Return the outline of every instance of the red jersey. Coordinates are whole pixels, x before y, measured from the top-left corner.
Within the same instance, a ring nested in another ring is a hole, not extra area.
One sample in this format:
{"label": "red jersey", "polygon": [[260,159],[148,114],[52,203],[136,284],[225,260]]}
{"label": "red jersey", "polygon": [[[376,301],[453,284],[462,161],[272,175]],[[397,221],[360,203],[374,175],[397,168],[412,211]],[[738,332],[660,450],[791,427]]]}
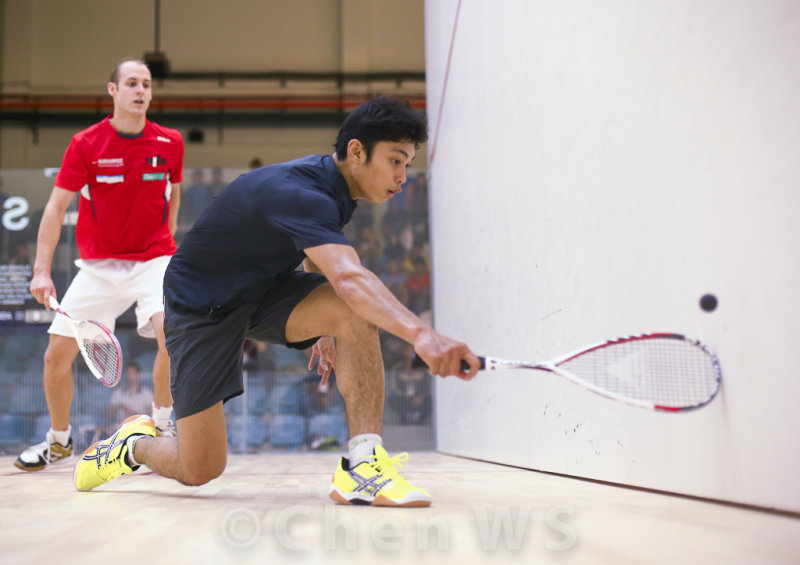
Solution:
{"label": "red jersey", "polygon": [[169,228],[169,203],[172,185],[181,182],[184,151],[183,139],[178,131],[160,126],[147,120],[143,132],[135,136],[122,135],[110,124],[110,117],[74,135],[65,153],[55,185],[64,189],[80,193],[76,238],[80,256],[85,259],[98,259],[111,258],[144,261],[161,256],[174,254],[177,246]]}

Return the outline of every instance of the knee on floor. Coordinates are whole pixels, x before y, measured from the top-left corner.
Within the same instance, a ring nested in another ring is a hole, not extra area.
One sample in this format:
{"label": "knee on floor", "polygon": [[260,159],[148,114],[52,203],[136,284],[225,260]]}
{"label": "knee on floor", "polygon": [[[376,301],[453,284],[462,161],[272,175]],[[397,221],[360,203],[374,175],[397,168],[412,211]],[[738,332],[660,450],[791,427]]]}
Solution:
{"label": "knee on floor", "polygon": [[220,465],[212,465],[207,467],[199,468],[195,467],[191,468],[185,468],[178,480],[183,484],[189,486],[201,486],[220,476],[225,469],[225,461]]}

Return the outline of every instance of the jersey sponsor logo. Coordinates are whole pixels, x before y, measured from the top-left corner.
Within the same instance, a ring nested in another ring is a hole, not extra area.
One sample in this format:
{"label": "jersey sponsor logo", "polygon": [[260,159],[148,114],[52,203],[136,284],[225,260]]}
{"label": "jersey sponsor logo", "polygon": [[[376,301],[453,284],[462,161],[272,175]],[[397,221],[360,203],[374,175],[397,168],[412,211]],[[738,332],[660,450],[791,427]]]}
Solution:
{"label": "jersey sponsor logo", "polygon": [[96,163],[98,167],[117,167],[124,166],[124,158],[108,158],[106,159],[97,159]]}
{"label": "jersey sponsor logo", "polygon": [[160,155],[156,155],[158,156],[147,157],[146,161],[151,167],[166,166],[167,164],[167,159]]}
{"label": "jersey sponsor logo", "polygon": [[122,183],[124,180],[124,175],[120,174],[121,175],[96,175],[96,182],[101,183],[109,183],[107,184]]}
{"label": "jersey sponsor logo", "polygon": [[157,136],[157,140],[160,141],[168,143],[171,143],[172,140],[170,138],[162,136],[158,135],[160,136]]}
{"label": "jersey sponsor logo", "polygon": [[142,180],[145,181],[154,181],[165,180],[167,174],[162,172],[160,173],[143,173]]}

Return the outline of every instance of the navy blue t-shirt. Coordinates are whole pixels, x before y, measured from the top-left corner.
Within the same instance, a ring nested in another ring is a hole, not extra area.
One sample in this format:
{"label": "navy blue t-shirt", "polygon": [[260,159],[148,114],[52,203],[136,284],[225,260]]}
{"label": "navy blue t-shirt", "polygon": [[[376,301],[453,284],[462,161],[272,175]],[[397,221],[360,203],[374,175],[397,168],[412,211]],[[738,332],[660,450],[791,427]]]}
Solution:
{"label": "navy blue t-shirt", "polygon": [[350,244],[342,229],[352,216],[357,204],[350,196],[346,181],[336,166],[332,156],[311,155],[289,162],[266,166],[244,174],[230,184],[209,204],[184,238],[167,269],[164,281],[165,300],[173,307],[190,311],[221,314],[249,303],[260,301],[270,289],[300,265],[305,257],[303,249],[329,243]]}

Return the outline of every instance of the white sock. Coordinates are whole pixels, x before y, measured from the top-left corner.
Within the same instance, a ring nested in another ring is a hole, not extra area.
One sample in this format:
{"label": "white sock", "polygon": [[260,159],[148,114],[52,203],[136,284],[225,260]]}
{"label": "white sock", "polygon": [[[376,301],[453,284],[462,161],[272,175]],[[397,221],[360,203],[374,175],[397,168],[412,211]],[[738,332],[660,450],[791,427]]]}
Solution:
{"label": "white sock", "polygon": [[136,441],[142,437],[146,436],[138,434],[130,437],[126,440],[127,451],[126,456],[126,462],[131,468],[141,465],[141,463],[137,461],[134,454]]}
{"label": "white sock", "polygon": [[350,466],[352,468],[365,461],[374,461],[373,455],[375,446],[382,445],[382,439],[381,435],[370,433],[355,435],[349,440],[348,447]]}
{"label": "white sock", "polygon": [[152,404],[152,416],[153,420],[157,427],[165,427],[158,424],[163,424],[171,420],[172,416],[172,406],[166,407],[160,407],[153,403]]}
{"label": "white sock", "polygon": [[50,431],[54,440],[58,443],[65,446],[68,444],[71,434],[71,426],[70,424],[66,430],[60,430],[56,431],[51,428]]}

